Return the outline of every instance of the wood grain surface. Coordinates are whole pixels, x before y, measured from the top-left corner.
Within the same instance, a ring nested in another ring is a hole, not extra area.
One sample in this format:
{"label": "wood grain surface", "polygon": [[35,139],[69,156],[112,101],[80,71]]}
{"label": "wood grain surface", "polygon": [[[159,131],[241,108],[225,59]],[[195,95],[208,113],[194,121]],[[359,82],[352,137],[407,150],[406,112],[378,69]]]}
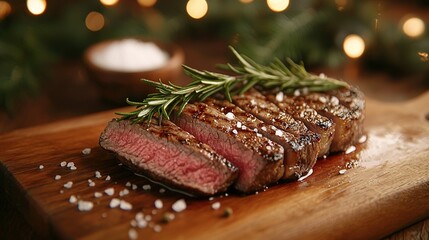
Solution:
{"label": "wood grain surface", "polygon": [[[365,126],[367,134],[367,141],[350,154],[338,154],[318,161],[311,176],[303,180],[290,183],[280,183],[256,194],[245,196],[232,192],[212,199],[194,199],[169,190],[134,174],[122,166],[110,154],[98,147],[98,137],[108,121],[114,117],[114,111],[110,111],[42,126],[14,131],[0,136],[0,184],[6,197],[26,219],[36,234],[42,238],[79,239],[129,239],[129,230],[134,228],[140,239],[361,239],[381,238],[429,217],[429,92],[407,103],[386,104],[368,99]],[[165,212],[172,212],[171,204],[182,197],[187,202],[187,210],[175,214],[175,219],[167,224],[162,222]],[[87,212],[79,211],[77,205],[69,202],[70,195],[74,195],[80,200],[94,202],[93,210]],[[132,227],[132,221],[139,212],[152,217],[146,228]],[[133,209],[129,211],[108,207],[112,198],[122,199],[132,204]],[[115,191],[114,195],[95,198],[94,193],[113,187]],[[73,171],[60,165],[61,161],[74,162],[77,169]],[[157,198],[163,201],[163,208],[155,210],[154,202]],[[223,216],[226,208],[230,208],[234,214],[228,217]],[[84,155],[81,151],[85,148],[92,148],[91,154]],[[126,187],[130,194],[121,197],[119,193]],[[69,190],[62,185],[72,180],[73,185]],[[220,202],[219,210],[211,209],[214,202]],[[141,187],[146,184],[151,184],[151,190],[145,190]],[[102,174],[101,178],[94,177],[97,170]],[[94,182],[96,186],[89,186],[88,178]],[[347,169],[343,175],[338,172],[343,169]],[[55,180],[55,175],[60,175],[61,179]],[[111,181],[104,180],[109,174]]]}

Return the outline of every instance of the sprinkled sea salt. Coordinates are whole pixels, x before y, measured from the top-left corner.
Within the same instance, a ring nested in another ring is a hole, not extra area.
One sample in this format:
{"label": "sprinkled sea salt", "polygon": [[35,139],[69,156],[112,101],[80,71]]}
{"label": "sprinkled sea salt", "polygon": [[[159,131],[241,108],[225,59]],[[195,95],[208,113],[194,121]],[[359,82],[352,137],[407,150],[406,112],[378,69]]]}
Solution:
{"label": "sprinkled sea salt", "polygon": [[99,198],[102,197],[103,194],[100,192],[94,192],[94,196],[95,198]]}
{"label": "sprinkled sea salt", "polygon": [[241,129],[244,130],[248,129],[247,128],[245,125],[242,125]]}
{"label": "sprinkled sea salt", "polygon": [[85,155],[89,155],[91,152],[91,148],[86,148],[82,150],[82,154]]}
{"label": "sprinkled sea salt", "polygon": [[76,170],[78,168],[76,166],[72,166],[71,165],[70,170]]}
{"label": "sprinkled sea salt", "polygon": [[256,105],[256,103],[255,99],[251,99],[250,101],[251,105]]}
{"label": "sprinkled sea salt", "polygon": [[214,202],[211,207],[212,207],[213,210],[215,210],[219,209],[221,205],[220,202]]}
{"label": "sprinkled sea salt", "polygon": [[86,201],[80,200],[78,203],[78,207],[79,211],[88,211],[92,210],[92,209],[94,205],[92,202],[88,201]]}
{"label": "sprinkled sea salt", "polygon": [[187,206],[186,203],[184,199],[181,199],[177,200],[174,204],[173,202],[172,209],[176,212],[180,212],[186,209]]}
{"label": "sprinkled sea salt", "polygon": [[147,184],[146,184],[142,186],[143,190],[150,190],[151,189],[151,185]]}
{"label": "sprinkled sea salt", "polygon": [[237,129],[238,128],[241,128],[242,124],[242,123],[238,121],[236,124]]}
{"label": "sprinkled sea salt", "polygon": [[353,146],[348,147],[345,152],[345,154],[349,154],[355,151],[356,149],[356,147],[352,145]]}
{"label": "sprinkled sea salt", "polygon": [[60,164],[61,167],[65,167],[67,164],[67,162],[66,161],[62,161]]}
{"label": "sprinkled sea salt", "polygon": [[122,201],[116,198],[115,198],[111,199],[111,200],[109,204],[110,209],[111,208],[115,208],[119,206],[121,202]]}
{"label": "sprinkled sea salt", "polygon": [[95,177],[99,179],[100,178],[102,177],[101,173],[98,171],[95,172]]}
{"label": "sprinkled sea salt", "polygon": [[155,225],[153,229],[154,229],[155,232],[161,232],[162,228],[160,225]]}
{"label": "sprinkled sea salt", "polygon": [[359,138],[358,142],[361,143],[362,143],[366,142],[367,138],[367,136],[365,135],[363,135]]}
{"label": "sprinkled sea salt", "polygon": [[160,209],[163,207],[163,203],[160,199],[156,199],[158,200],[155,200],[154,204],[155,208]]}
{"label": "sprinkled sea salt", "polygon": [[148,223],[145,219],[142,218],[142,219],[137,220],[137,227],[139,228],[143,228],[147,227]]}
{"label": "sprinkled sea salt", "polygon": [[124,196],[129,194],[129,190],[126,188],[124,189],[119,192],[119,196],[123,197]]}
{"label": "sprinkled sea salt", "polygon": [[56,180],[60,180],[61,179],[61,175],[57,175],[53,178]]}
{"label": "sprinkled sea salt", "polygon": [[266,131],[267,131],[267,129],[264,125],[263,127],[262,125],[261,130]]}
{"label": "sprinkled sea salt", "polygon": [[92,60],[96,65],[106,69],[130,72],[153,70],[164,66],[167,62],[169,57],[167,53],[162,50],[155,44],[151,42],[145,42],[134,39],[125,39],[123,40],[119,40],[112,43],[103,48],[92,55]]}
{"label": "sprinkled sea salt", "polygon": [[131,187],[133,185],[129,182],[128,182],[124,185],[127,187]]}
{"label": "sprinkled sea salt", "polygon": [[226,112],[226,116],[229,120],[233,120],[235,117],[235,116],[232,112],[228,112],[227,114]]}
{"label": "sprinkled sea salt", "polygon": [[114,188],[107,188],[107,190],[106,188],[104,192],[108,195],[111,196],[113,195],[115,191],[114,192]]}
{"label": "sprinkled sea salt", "polygon": [[64,187],[65,188],[69,189],[73,186],[73,182],[72,181],[68,181],[67,183],[63,185]]}
{"label": "sprinkled sea salt", "polygon": [[339,99],[337,97],[333,96],[330,101],[331,104],[334,105],[338,105],[339,103]]}
{"label": "sprinkled sea salt", "polygon": [[108,175],[105,179],[105,181],[110,181],[111,179],[110,175]]}
{"label": "sprinkled sea salt", "polygon": [[138,238],[138,231],[137,233],[136,229],[131,228],[130,230],[129,228],[128,235],[129,239],[134,240]]}
{"label": "sprinkled sea salt", "polygon": [[233,128],[232,133],[236,135],[237,133],[238,135],[238,132],[235,128],[234,130]]}
{"label": "sprinkled sea salt", "polygon": [[127,202],[123,200],[120,200],[120,206],[119,204],[120,209],[124,210],[128,210],[127,211],[132,209],[132,207],[131,203]]}
{"label": "sprinkled sea salt", "polygon": [[95,182],[92,181],[88,183],[89,188],[90,187],[94,187],[95,186]]}
{"label": "sprinkled sea salt", "polygon": [[276,101],[278,102],[282,102],[284,98],[284,93],[281,91],[277,93],[276,96]]}
{"label": "sprinkled sea salt", "polygon": [[132,184],[132,190],[136,190],[138,187],[136,184]]}
{"label": "sprinkled sea salt", "polygon": [[340,171],[339,169],[339,174],[343,175],[344,174],[345,174],[347,170],[345,169],[341,169]]}
{"label": "sprinkled sea salt", "polygon": [[68,162],[66,166],[70,168],[70,167],[75,166],[74,162]]}
{"label": "sprinkled sea salt", "polygon": [[44,165],[39,165],[39,169],[41,170],[44,169]]}
{"label": "sprinkled sea salt", "polygon": [[159,191],[159,193],[165,193],[166,190],[164,188],[160,188]]}
{"label": "sprinkled sea salt", "polygon": [[257,137],[262,137],[262,134],[258,133],[257,134],[256,133]]}
{"label": "sprinkled sea salt", "polygon": [[75,195],[71,195],[69,199],[69,202],[72,203],[76,203],[77,201],[77,199]]}
{"label": "sprinkled sea salt", "polygon": [[275,133],[276,136],[281,136],[279,137],[283,136],[283,132],[280,130],[276,130]]}

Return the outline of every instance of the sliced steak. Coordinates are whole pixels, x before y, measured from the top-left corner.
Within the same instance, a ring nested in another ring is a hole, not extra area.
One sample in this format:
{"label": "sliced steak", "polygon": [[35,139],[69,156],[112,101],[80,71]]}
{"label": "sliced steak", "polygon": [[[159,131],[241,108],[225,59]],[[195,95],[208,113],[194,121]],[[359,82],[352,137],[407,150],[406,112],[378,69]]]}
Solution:
{"label": "sliced steak", "polygon": [[279,180],[283,176],[284,170],[283,161],[284,151],[283,147],[249,128],[237,128],[238,122],[233,114],[224,114],[215,108],[211,107],[204,103],[196,103],[194,104],[188,104],[184,109],[182,113],[173,120],[180,127],[194,135],[199,140],[209,145],[234,165],[239,168],[239,175],[235,185],[236,189],[243,192],[249,192],[256,191]]}
{"label": "sliced steak", "polygon": [[129,121],[124,120],[122,121],[112,120],[104,130],[100,137],[100,146],[105,149],[114,152],[120,160],[134,171],[145,175],[155,180],[164,182],[191,193],[199,195],[211,195],[225,191],[228,187],[236,178],[239,170],[217,153],[209,146],[199,141],[192,136],[169,121],[163,121],[161,126],[157,125],[157,120],[153,119],[151,125],[148,127],[147,123],[141,124],[133,124]]}
{"label": "sliced steak", "polygon": [[304,101],[322,115],[327,117],[333,120],[335,124],[335,132],[330,151],[333,152],[345,151],[350,146],[354,144],[361,135],[363,126],[362,122],[363,120],[356,111],[352,111],[347,107],[341,104],[339,99],[335,96],[324,93],[310,93],[292,97],[296,101]]}
{"label": "sliced steak", "polygon": [[309,130],[307,128],[301,121],[296,120],[290,115],[283,111],[259,92],[254,89],[251,89],[245,94],[234,96],[232,101],[239,107],[255,116],[267,124],[272,125],[279,129],[283,130],[297,137],[297,143],[299,143],[303,158],[301,158],[303,162],[300,163],[301,166],[309,166],[311,168],[315,163],[321,147],[319,143],[320,141],[320,135]]}
{"label": "sliced steak", "polygon": [[284,170],[283,179],[296,179],[307,174],[314,165],[314,161],[307,161],[307,151],[303,150],[305,145],[300,138],[266,123],[260,120],[253,115],[245,111],[234,104],[226,100],[222,100],[210,98],[205,101],[208,105],[218,109],[224,114],[228,114],[232,113],[237,121],[237,128],[247,129],[247,128],[260,133],[264,136],[281,145],[285,149],[284,164]]}
{"label": "sliced steak", "polygon": [[309,106],[301,99],[295,99],[288,97],[282,92],[272,93],[267,92],[266,95],[269,100],[274,103],[282,110],[289,114],[295,118],[301,121],[312,131],[320,135],[320,151],[318,157],[321,157],[329,153],[330,146],[334,136],[335,129],[335,125],[332,120],[320,114],[314,109]]}

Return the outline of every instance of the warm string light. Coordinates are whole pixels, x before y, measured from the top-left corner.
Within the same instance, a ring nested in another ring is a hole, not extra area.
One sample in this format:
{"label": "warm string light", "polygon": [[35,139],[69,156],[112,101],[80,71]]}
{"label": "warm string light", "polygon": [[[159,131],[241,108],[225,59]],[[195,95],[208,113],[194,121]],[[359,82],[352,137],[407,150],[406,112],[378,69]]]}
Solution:
{"label": "warm string light", "polygon": [[151,7],[155,5],[157,1],[158,0],[137,0],[137,1],[141,6],[146,7]]}
{"label": "warm string light", "polygon": [[101,3],[106,6],[112,6],[118,3],[119,0],[100,0]]}
{"label": "warm string light", "polygon": [[416,38],[420,36],[424,33],[425,29],[425,23],[419,18],[415,17],[411,17],[411,18],[406,19],[403,24],[402,27],[403,32],[408,36],[414,38]]}
{"label": "warm string light", "polygon": [[348,35],[344,40],[343,45],[343,49],[346,55],[351,58],[358,58],[364,53],[365,49],[365,43],[363,39],[363,38],[358,35],[354,34],[350,34],[352,35]]}
{"label": "warm string light", "polygon": [[206,1],[207,0],[190,0],[187,2],[186,9],[186,10],[189,16],[195,19],[199,19],[203,17],[207,14],[208,10],[208,5]]}
{"label": "warm string light", "polygon": [[92,12],[91,12],[86,16],[85,23],[86,27],[91,31],[97,31],[101,30],[104,26],[105,22],[104,16],[101,13],[94,11]]}
{"label": "warm string light", "polygon": [[46,0],[27,0],[27,7],[31,14],[32,13],[34,15],[39,15],[43,13],[45,11],[47,3],[46,4]]}
{"label": "warm string light", "polygon": [[289,5],[289,0],[267,0],[267,4],[270,9],[275,12],[281,12],[285,10]]}
{"label": "warm string light", "polygon": [[11,5],[7,2],[5,1],[0,1],[0,20],[4,19],[5,18],[11,13],[12,9]]}

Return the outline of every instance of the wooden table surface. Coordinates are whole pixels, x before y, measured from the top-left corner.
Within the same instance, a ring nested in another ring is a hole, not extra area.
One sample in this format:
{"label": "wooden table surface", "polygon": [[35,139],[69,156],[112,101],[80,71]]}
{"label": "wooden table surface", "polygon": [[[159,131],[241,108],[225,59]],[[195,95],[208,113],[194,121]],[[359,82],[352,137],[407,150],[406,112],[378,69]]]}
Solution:
{"label": "wooden table surface", "polygon": [[[35,236],[43,238],[127,239],[129,230],[134,228],[141,239],[241,239],[245,238],[262,239],[367,239],[384,237],[398,230],[429,217],[429,104],[429,92],[416,99],[405,103],[388,104],[368,99],[366,126],[368,141],[358,146],[356,151],[350,154],[338,154],[319,161],[315,166],[313,174],[304,180],[291,183],[281,183],[257,194],[245,196],[232,192],[227,196],[217,196],[213,199],[194,199],[166,189],[132,173],[117,162],[113,157],[98,146],[98,137],[108,121],[114,116],[114,110],[36,127],[9,132],[0,136],[0,181],[2,194],[29,224]],[[182,197],[187,203],[187,210],[175,214],[175,219],[169,223],[162,223],[164,214],[171,211],[171,204]],[[73,194],[80,200],[91,201],[94,205],[93,210],[86,212],[79,211],[77,205],[68,201]],[[132,204],[133,209],[128,211],[108,207],[112,198],[122,199]],[[132,221],[139,212],[150,217],[149,226],[143,228],[133,227]],[[109,188],[114,188],[115,192],[113,196],[94,197],[94,192],[101,192]],[[77,167],[74,171],[60,165],[61,161],[74,162]],[[222,217],[225,208],[231,208],[233,213],[229,218]],[[157,198],[163,201],[163,208],[155,209],[154,202]],[[89,155],[81,154],[84,147],[93,149]],[[212,209],[213,202],[219,202],[221,206],[217,211]],[[70,189],[63,187],[70,180],[74,184]],[[119,196],[123,189],[128,189],[130,194]],[[145,190],[141,187],[150,183],[152,190]],[[101,172],[102,178],[95,178],[95,171]],[[95,183],[94,187],[89,186],[88,179]],[[62,179],[54,180],[55,175],[60,175]],[[107,175],[112,178],[108,181],[104,180]],[[338,173],[345,168],[345,174]]]}

